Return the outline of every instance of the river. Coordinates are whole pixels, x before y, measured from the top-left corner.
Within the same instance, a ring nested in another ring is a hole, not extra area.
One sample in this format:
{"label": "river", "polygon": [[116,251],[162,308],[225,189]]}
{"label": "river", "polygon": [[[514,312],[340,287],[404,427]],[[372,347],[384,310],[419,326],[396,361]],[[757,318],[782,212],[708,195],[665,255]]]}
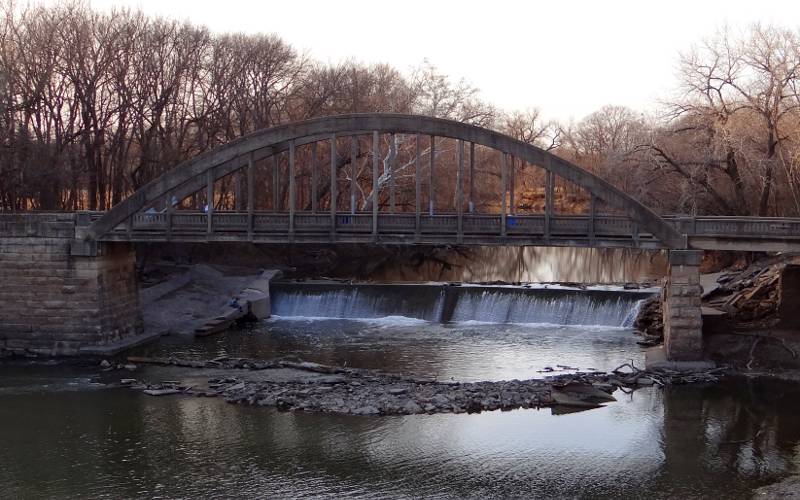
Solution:
{"label": "river", "polygon": [[[172,396],[155,398],[117,386],[121,376],[159,380],[158,367],[143,367],[135,372],[102,372],[97,362],[18,360],[0,362],[0,480],[5,498],[250,498],[254,497],[441,498],[532,497],[543,498],[749,498],[752,489],[796,471],[800,460],[800,386],[780,382],[732,379],[710,386],[645,387],[629,394],[617,391],[617,401],[596,410],[559,414],[549,409],[483,413],[372,417],[280,412],[272,408],[234,406],[217,399]],[[545,376],[547,368],[609,369],[624,362],[643,363],[643,353],[624,317],[611,310],[635,307],[635,301],[602,301],[595,311],[608,325],[568,324],[588,316],[560,313],[546,322],[515,321],[513,315],[492,321],[458,318],[452,321],[415,318],[414,306],[399,306],[395,313],[367,318],[341,301],[313,299],[309,290],[305,316],[294,314],[292,290],[285,290],[274,297],[277,317],[254,326],[203,339],[170,336],[138,350],[138,354],[193,357],[294,355],[310,360],[462,380],[496,380]],[[531,292],[517,291],[527,301]]]}

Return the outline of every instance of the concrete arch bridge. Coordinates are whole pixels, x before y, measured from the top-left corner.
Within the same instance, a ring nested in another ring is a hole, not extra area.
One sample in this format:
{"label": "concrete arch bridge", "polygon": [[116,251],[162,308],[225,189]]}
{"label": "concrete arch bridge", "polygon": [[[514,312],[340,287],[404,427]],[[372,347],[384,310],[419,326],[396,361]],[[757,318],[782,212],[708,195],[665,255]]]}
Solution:
{"label": "concrete arch bridge", "polygon": [[[664,296],[666,351],[671,360],[694,360],[702,355],[699,267],[703,249],[760,250],[800,250],[800,219],[661,216],[598,176],[544,150],[488,129],[443,119],[395,114],[357,114],[318,118],[258,131],[188,160],[145,185],[106,213],[0,215],[0,254],[8,282],[23,287],[0,303],[0,348],[22,348],[40,352],[70,354],[99,345],[131,344],[141,336],[132,242],[216,242],[235,241],[276,244],[329,243],[499,245],[535,245],[669,249],[671,270]],[[27,298],[46,303],[37,318],[18,318],[19,304]],[[42,285],[34,289],[27,285],[34,279]],[[566,201],[572,201],[568,211],[559,209]]]}

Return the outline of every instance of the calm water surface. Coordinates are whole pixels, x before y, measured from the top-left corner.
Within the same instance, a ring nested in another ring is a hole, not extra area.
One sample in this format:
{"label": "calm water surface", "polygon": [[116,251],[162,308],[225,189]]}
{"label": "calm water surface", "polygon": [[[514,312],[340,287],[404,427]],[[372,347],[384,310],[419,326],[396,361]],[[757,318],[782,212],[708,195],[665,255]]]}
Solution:
{"label": "calm water surface", "polygon": [[[530,498],[748,498],[752,489],[796,470],[800,454],[800,387],[781,383],[732,380],[719,385],[642,389],[630,394],[616,393],[617,402],[596,410],[554,416],[550,410],[523,410],[477,414],[364,417],[279,412],[273,409],[234,406],[217,399],[171,397],[153,398],[114,385],[129,373],[101,373],[95,365],[33,362],[0,363],[0,482],[3,498],[252,498],[256,497],[441,498],[525,497]],[[165,338],[157,344],[140,350],[140,354],[206,357],[210,355],[272,356],[292,354],[322,362],[372,367],[465,380],[540,377],[539,369],[560,364],[581,368],[609,369],[625,361],[643,362],[632,332],[624,328],[469,324],[441,325],[390,317],[370,321],[281,319],[196,342],[179,338]],[[134,377],[158,376],[152,368],[143,368]]]}

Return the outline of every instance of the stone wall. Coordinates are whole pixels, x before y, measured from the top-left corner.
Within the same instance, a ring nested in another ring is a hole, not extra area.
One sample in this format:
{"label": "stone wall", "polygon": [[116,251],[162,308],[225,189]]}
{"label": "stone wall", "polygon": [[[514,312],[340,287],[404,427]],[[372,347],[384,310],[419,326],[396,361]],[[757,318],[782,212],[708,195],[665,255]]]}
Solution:
{"label": "stone wall", "polygon": [[703,351],[702,333],[701,297],[702,293],[699,270],[703,252],[696,250],[670,250],[669,262],[670,266],[667,284],[664,290],[663,304],[664,318],[664,342],[667,358],[674,361],[690,361],[701,360]]}
{"label": "stone wall", "polygon": [[138,305],[138,292],[135,277],[135,253],[129,244],[100,244],[96,256],[72,256],[70,243],[75,234],[75,214],[2,214],[0,220],[0,349],[23,354],[27,352],[51,355],[75,355],[82,347],[108,345],[140,333],[142,326]]}

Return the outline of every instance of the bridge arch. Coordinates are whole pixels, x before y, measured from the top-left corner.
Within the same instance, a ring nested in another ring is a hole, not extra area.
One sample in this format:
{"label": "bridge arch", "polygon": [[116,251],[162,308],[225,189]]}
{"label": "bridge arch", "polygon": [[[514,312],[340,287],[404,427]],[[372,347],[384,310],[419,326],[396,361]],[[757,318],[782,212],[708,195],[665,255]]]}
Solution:
{"label": "bridge arch", "polygon": [[340,137],[376,133],[416,134],[460,140],[491,148],[533,164],[586,190],[609,205],[619,209],[668,248],[686,248],[686,238],[670,224],[647,207],[601,178],[551,153],[498,132],[468,124],[444,119],[412,115],[375,113],[330,116],[291,123],[251,133],[186,161],[148,183],[93,222],[85,233],[87,240],[98,240],[140,212],[166,196],[175,196],[180,199],[200,190],[209,183],[246,167],[249,161],[261,159],[284,151],[290,147],[329,139],[332,135]]}

